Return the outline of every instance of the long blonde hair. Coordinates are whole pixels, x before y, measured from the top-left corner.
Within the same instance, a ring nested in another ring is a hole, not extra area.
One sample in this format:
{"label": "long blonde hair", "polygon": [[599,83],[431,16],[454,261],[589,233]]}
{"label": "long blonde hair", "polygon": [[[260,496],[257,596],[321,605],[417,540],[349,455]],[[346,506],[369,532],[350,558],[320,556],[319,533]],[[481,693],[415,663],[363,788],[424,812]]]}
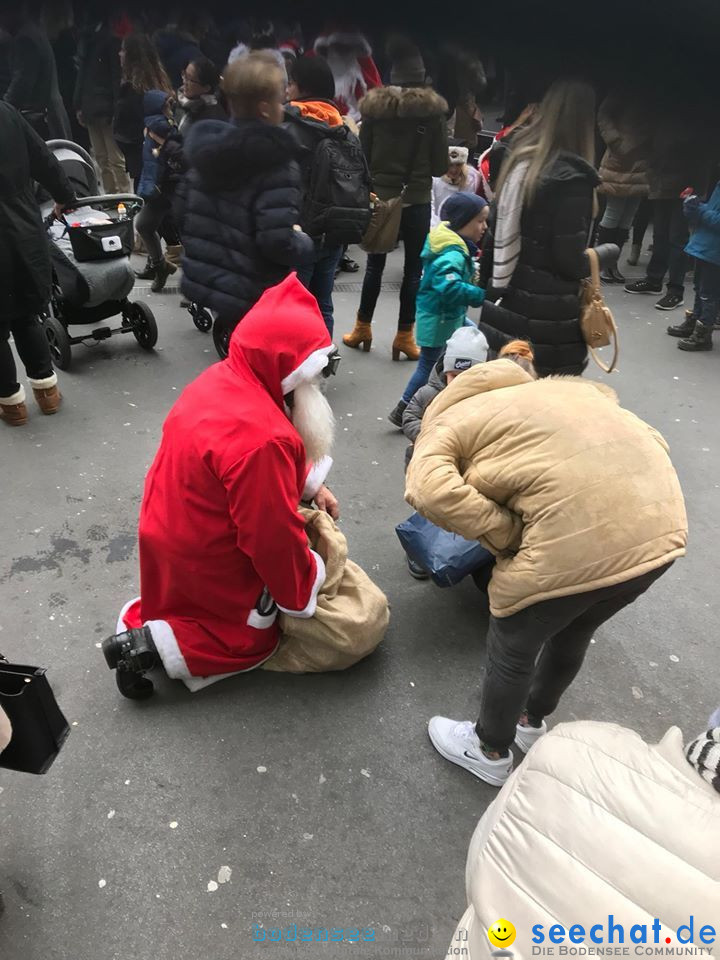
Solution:
{"label": "long blonde hair", "polygon": [[594,90],[588,83],[573,79],[559,79],[552,84],[545,95],[530,123],[516,133],[513,139],[510,155],[503,164],[496,192],[498,197],[509,175],[517,164],[529,160],[529,166],[524,179],[524,202],[532,202],[540,179],[560,152],[567,152],[580,156],[592,165],[595,158],[595,124],[596,102]]}

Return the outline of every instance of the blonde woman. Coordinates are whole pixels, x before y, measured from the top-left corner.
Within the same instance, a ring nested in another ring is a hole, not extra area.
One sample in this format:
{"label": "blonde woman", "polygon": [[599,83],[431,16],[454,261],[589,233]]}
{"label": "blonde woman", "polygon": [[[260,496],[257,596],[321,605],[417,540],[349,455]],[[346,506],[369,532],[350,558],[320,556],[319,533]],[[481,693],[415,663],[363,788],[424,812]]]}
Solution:
{"label": "blonde woman", "polygon": [[497,213],[492,227],[494,242],[483,259],[483,271],[488,273],[489,301],[483,308],[482,320],[511,336],[529,340],[534,346],[536,367],[541,377],[555,373],[580,375],[587,364],[587,352],[579,324],[581,280],[590,274],[586,248],[595,205],[594,192],[600,180],[594,166],[595,96],[592,87],[578,80],[558,80],[550,87],[532,121],[514,135],[511,150],[500,171],[497,190]]}

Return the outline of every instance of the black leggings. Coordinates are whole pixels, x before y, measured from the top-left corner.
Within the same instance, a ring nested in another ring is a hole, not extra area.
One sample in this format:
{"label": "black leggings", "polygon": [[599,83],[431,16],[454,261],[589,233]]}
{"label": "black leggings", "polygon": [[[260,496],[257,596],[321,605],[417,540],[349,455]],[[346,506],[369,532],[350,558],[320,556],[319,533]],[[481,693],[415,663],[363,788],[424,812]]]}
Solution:
{"label": "black leggings", "polygon": [[45,379],[52,375],[53,369],[49,345],[42,327],[37,317],[33,316],[10,321],[0,321],[0,397],[8,398],[20,389],[15,361],[8,341],[11,333],[14,339],[15,346],[29,378],[35,380]]}
{"label": "black leggings", "polygon": [[498,618],[491,615],[488,632],[486,673],[483,688],[481,713],[476,726],[478,738],[493,750],[504,751],[512,744],[518,719],[524,709],[534,718],[541,719],[551,714],[581,668],[587,650],[597,628],[639,597],[670,567],[671,563],[631,580],[589,592],[538,602],[508,617]]}

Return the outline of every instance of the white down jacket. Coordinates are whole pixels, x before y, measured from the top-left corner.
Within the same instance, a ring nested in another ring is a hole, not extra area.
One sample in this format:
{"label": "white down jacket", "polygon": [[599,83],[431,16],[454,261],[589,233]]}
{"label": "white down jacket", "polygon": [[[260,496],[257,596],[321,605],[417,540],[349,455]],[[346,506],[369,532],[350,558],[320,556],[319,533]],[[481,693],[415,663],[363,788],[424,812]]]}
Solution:
{"label": "white down jacket", "polygon": [[[701,948],[698,932],[706,923],[715,927],[716,942],[697,951],[698,957],[716,953],[720,939],[720,795],[686,762],[680,729],[672,727],[658,745],[648,745],[636,733],[611,723],[579,722],[560,725],[536,744],[482,817],[471,840],[466,867],[467,907],[446,956],[485,960],[495,951],[487,936],[488,927],[502,917],[516,926],[517,938],[509,947],[515,960],[529,960],[533,955],[533,925],[542,924],[545,939],[540,949],[550,948],[558,958],[562,949],[549,941],[548,932],[552,924],[584,926],[586,957],[593,945],[587,933],[594,924],[603,924],[602,945],[606,947],[608,915],[624,926],[629,959],[666,947],[665,937],[672,938],[669,947],[680,948],[676,931],[694,915],[694,944]],[[646,923],[649,935],[647,945],[638,946],[628,941],[631,926]],[[659,944],[655,946],[651,925],[656,917],[662,924]],[[566,935],[562,946],[580,951]]]}

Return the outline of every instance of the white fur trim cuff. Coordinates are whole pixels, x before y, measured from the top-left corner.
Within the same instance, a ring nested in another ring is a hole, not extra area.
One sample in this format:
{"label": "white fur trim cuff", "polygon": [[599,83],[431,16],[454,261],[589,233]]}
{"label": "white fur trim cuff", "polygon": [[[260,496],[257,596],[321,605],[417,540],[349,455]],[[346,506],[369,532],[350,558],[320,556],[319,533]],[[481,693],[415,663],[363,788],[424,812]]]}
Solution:
{"label": "white fur trim cuff", "polygon": [[25,390],[23,385],[20,385],[19,390],[15,393],[7,397],[0,397],[0,404],[10,406],[19,404],[25,402],[26,398]]}
{"label": "white fur trim cuff", "polygon": [[321,556],[313,550],[309,550],[316,562],[316,576],[309,601],[303,610],[297,611],[287,609],[278,604],[278,608],[283,612],[290,616],[305,619],[311,618],[315,613],[317,605],[317,595],[326,578],[326,570],[324,562]]}
{"label": "white fur trim cuff", "polygon": [[57,374],[53,373],[51,376],[43,379],[37,380],[30,378],[29,382],[32,388],[38,390],[43,390],[50,389],[58,384]]}
{"label": "white fur trim cuff", "polygon": [[329,353],[335,348],[332,343],[327,346],[313,352],[293,371],[282,381],[281,388],[284,396],[292,392],[300,383],[313,381],[327,365]]}
{"label": "white fur trim cuff", "polygon": [[193,679],[182,654],[173,631],[169,623],[163,620],[145,621],[144,625],[149,628],[158,653],[163,663],[164,668],[168,676],[172,679],[186,681]]}
{"label": "white fur trim cuff", "polygon": [[333,458],[327,455],[312,465],[307,476],[302,496],[302,500],[309,501],[313,499],[325,482],[333,464]]}

